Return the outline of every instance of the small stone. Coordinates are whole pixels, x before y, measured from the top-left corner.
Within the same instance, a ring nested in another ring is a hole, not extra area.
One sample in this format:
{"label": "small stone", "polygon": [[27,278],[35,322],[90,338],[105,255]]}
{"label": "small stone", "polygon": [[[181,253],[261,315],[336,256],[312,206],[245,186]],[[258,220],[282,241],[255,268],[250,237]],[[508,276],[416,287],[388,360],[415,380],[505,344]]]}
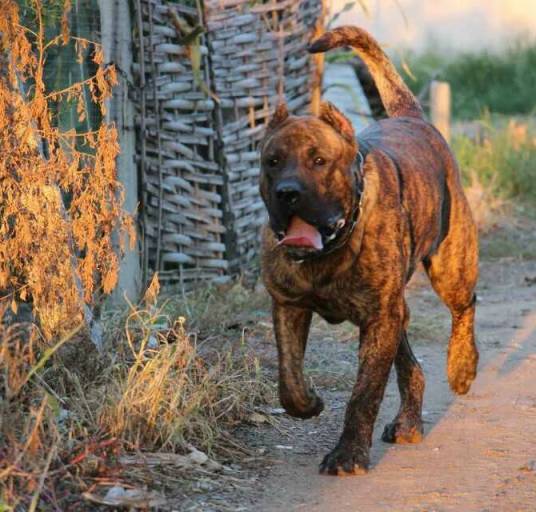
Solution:
{"label": "small stone", "polygon": [[116,500],[120,498],[123,498],[125,494],[125,490],[123,487],[119,486],[115,486],[110,488],[107,492],[105,496],[105,500]]}
{"label": "small stone", "polygon": [[287,445],[275,445],[276,450],[277,449],[284,450],[293,450],[293,446]]}
{"label": "small stone", "polygon": [[189,457],[192,461],[193,462],[201,465],[206,463],[208,461],[208,457],[205,453],[198,450],[192,447],[190,448],[191,452],[189,455]]}
{"label": "small stone", "polygon": [[522,466],[519,468],[521,471],[530,472],[536,472],[536,460],[531,460],[526,464]]}
{"label": "small stone", "polygon": [[272,415],[281,415],[285,413],[285,410],[282,408],[269,408],[267,412]]}
{"label": "small stone", "polygon": [[147,348],[151,349],[155,349],[158,348],[158,342],[155,336],[154,335],[150,335],[147,342]]}

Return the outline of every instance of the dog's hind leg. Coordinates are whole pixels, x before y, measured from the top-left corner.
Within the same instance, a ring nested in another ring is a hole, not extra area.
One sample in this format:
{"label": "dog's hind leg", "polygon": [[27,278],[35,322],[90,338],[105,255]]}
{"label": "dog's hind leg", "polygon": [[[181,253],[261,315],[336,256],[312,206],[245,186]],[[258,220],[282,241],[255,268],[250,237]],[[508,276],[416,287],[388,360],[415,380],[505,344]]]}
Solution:
{"label": "dog's hind leg", "polygon": [[385,427],[382,437],[383,442],[405,444],[421,442],[423,433],[422,420],[422,405],[425,383],[424,375],[421,367],[414,355],[408,342],[406,331],[404,329],[395,360],[398,384],[401,400],[400,410],[394,420]]}
{"label": "dog's hind leg", "polygon": [[447,374],[450,387],[456,394],[466,394],[477,374],[478,352],[475,341],[474,322],[476,297],[474,291],[478,276],[478,250],[476,229],[466,200],[461,191],[454,195],[451,210],[449,232],[438,248],[435,254],[423,261],[426,270],[435,291],[449,309],[452,317],[452,322],[447,361]]}

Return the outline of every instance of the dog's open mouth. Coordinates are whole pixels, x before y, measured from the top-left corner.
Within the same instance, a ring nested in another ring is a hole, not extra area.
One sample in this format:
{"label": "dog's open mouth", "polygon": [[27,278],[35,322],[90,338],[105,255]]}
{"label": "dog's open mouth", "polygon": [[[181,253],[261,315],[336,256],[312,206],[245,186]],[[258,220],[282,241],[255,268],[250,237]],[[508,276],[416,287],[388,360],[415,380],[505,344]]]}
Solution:
{"label": "dog's open mouth", "polygon": [[304,255],[308,253],[326,250],[332,245],[339,236],[346,225],[346,220],[342,217],[332,225],[324,228],[318,228],[308,223],[300,217],[294,215],[291,219],[286,232],[280,232],[278,236],[279,240],[278,245],[282,245],[287,247],[291,251],[297,255]]}
{"label": "dog's open mouth", "polygon": [[279,242],[280,245],[290,246],[300,248],[307,248],[317,250],[322,250],[324,246],[321,233],[316,228],[299,217],[294,215],[291,220],[284,236]]}

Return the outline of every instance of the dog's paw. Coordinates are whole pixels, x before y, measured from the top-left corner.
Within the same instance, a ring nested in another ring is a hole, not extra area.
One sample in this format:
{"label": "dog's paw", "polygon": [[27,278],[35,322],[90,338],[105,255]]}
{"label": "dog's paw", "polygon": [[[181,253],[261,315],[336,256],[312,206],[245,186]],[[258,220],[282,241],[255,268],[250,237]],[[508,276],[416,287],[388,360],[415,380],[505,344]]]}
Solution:
{"label": "dog's paw", "polygon": [[348,476],[365,474],[368,470],[369,466],[369,460],[368,451],[358,447],[357,448],[338,446],[325,456],[319,467],[319,473],[340,476]]}
{"label": "dog's paw", "polygon": [[423,438],[423,428],[421,418],[407,419],[398,418],[385,426],[382,436],[382,441],[387,443],[404,444],[413,444],[420,443]]}
{"label": "dog's paw", "polygon": [[455,358],[449,352],[449,357],[447,367],[447,374],[450,387],[457,395],[466,395],[470,389],[472,384],[476,377],[477,373],[478,357],[478,353],[475,348],[472,346],[467,348],[464,352],[460,351]]}

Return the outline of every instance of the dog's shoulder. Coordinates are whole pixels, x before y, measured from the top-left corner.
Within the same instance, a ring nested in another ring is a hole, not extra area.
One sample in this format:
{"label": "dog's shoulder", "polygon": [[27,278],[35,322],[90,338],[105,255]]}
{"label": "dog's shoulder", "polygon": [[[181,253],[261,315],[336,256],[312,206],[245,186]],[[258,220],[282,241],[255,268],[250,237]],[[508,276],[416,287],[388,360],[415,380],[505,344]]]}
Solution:
{"label": "dog's shoulder", "polygon": [[372,124],[358,135],[358,144],[366,153],[365,163],[373,163],[379,179],[382,196],[385,192],[389,193],[395,187],[402,197],[404,190],[411,189],[422,194],[427,194],[441,187],[444,182],[448,169],[452,169],[454,158],[446,142],[438,131],[429,123],[424,120],[415,118],[395,118],[378,121]]}

